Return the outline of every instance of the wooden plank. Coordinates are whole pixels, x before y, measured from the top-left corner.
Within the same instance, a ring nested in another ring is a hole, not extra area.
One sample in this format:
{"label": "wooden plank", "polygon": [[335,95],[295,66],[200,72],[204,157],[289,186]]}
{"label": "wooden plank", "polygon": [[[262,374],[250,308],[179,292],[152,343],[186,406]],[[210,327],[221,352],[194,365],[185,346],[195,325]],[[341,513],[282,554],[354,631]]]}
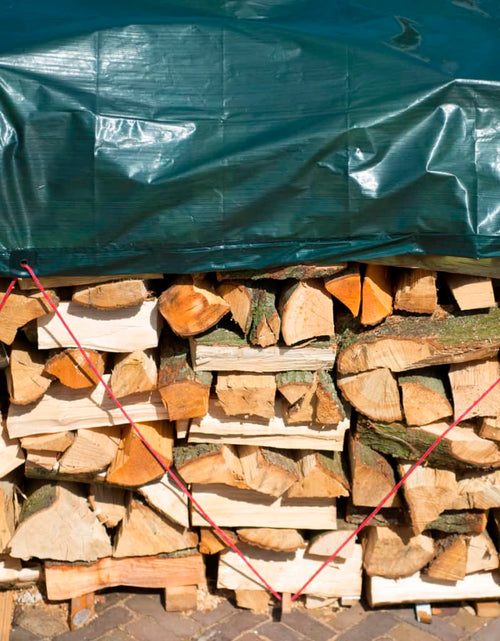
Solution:
{"label": "wooden plank", "polygon": [[205,569],[202,556],[198,554],[191,554],[186,556],[172,557],[130,557],[122,559],[107,557],[95,563],[89,564],[63,564],[45,563],[45,576],[48,600],[65,600],[95,591],[118,586],[124,586],[150,588],[163,588],[172,586],[199,585],[205,583]]}
{"label": "wooden plank", "polygon": [[370,607],[393,604],[425,602],[454,601],[482,599],[500,599],[500,572],[494,571],[467,575],[464,579],[456,582],[442,582],[431,579],[417,573],[409,577],[394,580],[381,577],[368,577],[366,581],[366,593]]}
{"label": "wooden plank", "polygon": [[10,472],[24,463],[25,457],[18,440],[9,438],[6,426],[4,421],[2,420],[0,430],[0,478],[5,477]]}
{"label": "wooden plank", "polygon": [[[58,432],[69,428],[75,429],[127,424],[127,420],[109,397],[103,386],[99,385],[88,394],[82,395],[81,391],[68,388],[59,383],[53,383],[39,403],[32,407],[10,406],[7,421],[7,429],[11,438],[46,433]],[[134,422],[143,422],[168,419],[167,412],[157,391],[133,394],[124,399],[122,405]],[[109,374],[102,378],[109,384]]]}
{"label": "wooden plank", "polygon": [[75,630],[83,627],[89,624],[96,617],[95,608],[95,593],[91,592],[71,599],[70,608],[70,629]]}
{"label": "wooden plank", "polygon": [[[40,281],[44,288],[51,288],[73,286],[77,286],[109,282],[121,280],[134,279],[151,280],[163,278],[163,274],[157,273],[145,273],[143,274],[135,274],[87,276],[49,276],[40,278]],[[31,278],[18,278],[18,284],[21,290],[39,289]]]}
{"label": "wooden plank", "polygon": [[9,641],[10,632],[11,628],[14,610],[14,596],[13,592],[9,590],[0,592],[0,641]]}
{"label": "wooden plank", "polygon": [[[238,489],[222,485],[213,485],[209,486],[193,484],[192,489],[193,496],[200,505],[219,526],[238,527],[303,528],[306,523],[309,529],[336,529],[336,499],[332,498],[300,499],[290,499],[283,497],[276,499],[251,490]],[[195,507],[192,505],[192,526],[204,526],[208,524]]]}
{"label": "wooden plank", "polygon": [[167,612],[176,611],[197,610],[197,588],[195,584],[190,586],[171,586],[165,588],[165,608]]}
{"label": "wooden plank", "polygon": [[192,419],[188,437],[188,443],[217,443],[222,441],[227,444],[252,445],[257,445],[289,449],[315,449],[329,451],[342,451],[345,432],[350,427],[350,413],[346,407],[347,417],[336,425],[322,425],[300,424],[286,425],[284,419],[284,406],[279,401],[276,405],[276,415],[269,420],[253,417],[246,419],[226,416],[222,409],[217,406],[214,400],[210,400],[209,411],[205,417]]}
{"label": "wooden plank", "polygon": [[[157,347],[161,325],[156,300],[148,300],[141,305],[129,309],[103,310],[83,307],[74,303],[64,302],[60,303],[58,310],[84,348],[94,349],[109,352],[117,352],[121,353]],[[55,313],[37,319],[38,349],[51,349],[61,347],[74,347],[75,343]]]}
{"label": "wooden plank", "polygon": [[37,563],[30,564],[30,567],[23,567],[20,560],[3,554],[0,558],[0,587],[2,590],[11,587],[26,587],[38,582],[42,575],[41,565]]}
{"label": "wooden plank", "polygon": [[[243,544],[238,547],[268,583],[278,592],[293,593],[322,565],[323,559],[309,558],[301,548],[293,554],[275,552],[268,550],[260,550]],[[361,557],[361,544],[356,544],[350,557],[341,563],[330,562],[305,590],[303,593],[336,597],[361,595],[362,578]],[[235,552],[228,549],[220,554],[217,587],[238,590],[262,590],[262,584]]]}
{"label": "wooden plank", "polygon": [[282,371],[330,369],[334,366],[336,352],[336,346],[334,341],[314,341],[305,346],[299,347],[293,347],[273,345],[265,348],[250,346],[247,341],[234,332],[222,329],[218,329],[199,337],[190,338],[191,354],[194,369],[200,371],[281,372]]}

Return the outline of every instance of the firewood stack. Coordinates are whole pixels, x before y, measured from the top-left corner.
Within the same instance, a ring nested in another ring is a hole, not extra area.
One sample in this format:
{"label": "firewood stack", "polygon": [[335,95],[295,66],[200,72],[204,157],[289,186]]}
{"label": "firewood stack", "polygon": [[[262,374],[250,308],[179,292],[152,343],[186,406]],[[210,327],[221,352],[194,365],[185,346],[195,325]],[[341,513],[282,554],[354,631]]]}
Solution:
{"label": "firewood stack", "polygon": [[[441,433],[499,377],[500,317],[492,278],[356,263],[322,267],[298,266],[263,272],[229,272],[164,278],[154,274],[119,280],[99,279],[45,279],[49,295],[140,432],[189,487],[196,501],[225,532],[276,591],[295,593],[370,512]],[[48,599],[71,599],[115,584],[165,588],[170,609],[196,606],[196,587],[206,583],[203,555],[218,554],[218,587],[234,589],[239,605],[257,610],[266,607],[269,595],[241,559],[231,550],[170,478],[112,402],[61,323],[29,280],[22,280],[0,315],[0,365],[5,373],[1,471],[0,584],[9,588],[38,580],[43,566]],[[498,543],[500,501],[500,389],[499,385],[453,429],[363,532],[305,590],[307,605],[314,607],[334,598],[360,598],[363,579],[370,604],[473,598],[500,598]]]}

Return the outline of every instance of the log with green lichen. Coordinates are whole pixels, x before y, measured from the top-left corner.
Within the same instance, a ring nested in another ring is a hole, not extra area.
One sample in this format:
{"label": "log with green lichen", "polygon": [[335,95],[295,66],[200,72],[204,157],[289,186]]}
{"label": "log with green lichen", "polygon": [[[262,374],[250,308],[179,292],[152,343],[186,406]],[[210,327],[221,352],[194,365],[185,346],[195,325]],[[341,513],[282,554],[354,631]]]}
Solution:
{"label": "log with green lichen", "polygon": [[168,411],[170,420],[179,420],[205,416],[207,412],[212,376],[210,372],[195,372],[191,366],[189,348],[189,343],[175,336],[173,332],[166,327],[163,332],[160,347],[160,366],[158,376],[158,388],[164,404]]}
{"label": "log with green lichen", "polygon": [[[419,427],[407,427],[399,423],[388,424],[371,421],[362,417],[358,417],[356,429],[356,436],[360,442],[384,454],[388,454],[395,458],[413,461],[418,460],[447,428],[448,424],[442,423]],[[479,437],[471,427],[456,426],[443,438],[426,459],[426,464],[438,468],[457,470],[478,469],[488,470],[500,468],[500,449],[496,443]]]}
{"label": "log with green lichen", "polygon": [[[348,441],[348,447],[352,484],[352,503],[357,506],[377,506],[390,492],[396,483],[394,471],[387,458],[357,438],[350,437]],[[386,502],[386,508],[399,506],[401,502],[398,493]]]}
{"label": "log with green lichen", "polygon": [[301,450],[296,453],[300,471],[300,479],[290,487],[287,493],[288,497],[298,498],[299,497],[308,498],[349,496],[350,486],[343,458],[340,452],[312,452],[305,450]]}
{"label": "log with green lichen", "polygon": [[[446,533],[469,534],[479,534],[485,530],[487,522],[487,512],[478,510],[445,511],[435,520],[427,524],[425,531],[429,531],[433,530]],[[394,526],[409,524],[408,512],[406,508],[382,508],[369,524],[380,526]],[[346,517],[347,520],[352,526],[361,524],[370,514],[374,508],[353,505],[349,502]]]}
{"label": "log with green lichen", "polygon": [[292,279],[301,280],[313,278],[317,278],[330,277],[346,269],[347,265],[345,262],[326,266],[301,264],[282,267],[270,268],[255,270],[241,270],[221,271],[217,272],[217,279],[220,281],[236,279],[263,280],[263,279],[280,280]]}
{"label": "log with green lichen", "polygon": [[258,492],[276,497],[280,497],[287,491],[289,487],[299,479],[299,470],[293,452],[279,449],[246,445],[239,445],[238,454],[243,470],[244,477],[248,487]]}
{"label": "log with green lichen", "polygon": [[207,444],[203,443],[184,446],[178,446],[174,448],[174,463],[177,470],[186,483],[221,484],[247,489],[248,487],[244,479],[243,471],[236,448],[232,445],[218,444]]}
{"label": "log with green lichen", "polygon": [[405,418],[408,425],[423,425],[439,421],[453,415],[453,408],[447,396],[442,376],[437,368],[425,368],[413,374],[398,376],[398,382],[402,392],[402,401]]}
{"label": "log with green lichen", "polygon": [[294,371],[280,372],[276,374],[276,379],[277,389],[288,402],[292,405],[304,397],[305,395],[315,383],[316,379],[315,372],[299,370],[300,371]]}
{"label": "log with green lichen", "polygon": [[343,405],[338,395],[331,373],[325,370],[318,371],[318,381],[315,394],[316,400],[315,422],[321,424],[335,424],[341,422],[345,417],[345,413]]}
{"label": "log with green lichen", "polygon": [[386,367],[395,372],[405,371],[435,365],[457,363],[482,359],[496,355],[500,347],[500,308],[495,308],[486,313],[448,315],[442,318],[415,317],[393,318],[378,327],[359,336],[351,335],[352,342],[339,353],[337,367],[340,374],[351,374]]}

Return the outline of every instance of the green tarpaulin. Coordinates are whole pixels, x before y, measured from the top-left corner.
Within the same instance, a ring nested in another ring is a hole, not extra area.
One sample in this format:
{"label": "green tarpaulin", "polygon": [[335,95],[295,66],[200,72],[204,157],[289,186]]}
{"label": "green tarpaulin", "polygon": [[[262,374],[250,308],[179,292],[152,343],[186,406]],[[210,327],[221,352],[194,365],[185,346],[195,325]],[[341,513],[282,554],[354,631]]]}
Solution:
{"label": "green tarpaulin", "polygon": [[21,259],[28,259],[41,275],[72,273],[179,272],[231,268],[258,268],[278,264],[376,258],[401,254],[444,254],[476,258],[500,257],[500,4],[487,0],[327,0],[318,3],[307,0],[85,0],[24,0],[0,5],[0,274],[22,274]]}

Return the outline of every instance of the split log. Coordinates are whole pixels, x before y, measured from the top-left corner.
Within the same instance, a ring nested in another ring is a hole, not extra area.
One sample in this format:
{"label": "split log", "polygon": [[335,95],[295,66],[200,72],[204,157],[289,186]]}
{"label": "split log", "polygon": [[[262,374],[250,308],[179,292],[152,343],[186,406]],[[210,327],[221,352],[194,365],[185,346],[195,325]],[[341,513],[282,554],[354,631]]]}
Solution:
{"label": "split log", "polygon": [[485,510],[500,507],[500,469],[489,473],[482,472],[470,472],[458,479],[458,494],[466,509],[472,508]]}
{"label": "split log", "polygon": [[70,603],[70,619],[69,624],[71,630],[76,630],[85,626],[89,623],[96,617],[95,606],[96,599],[95,597],[95,593],[91,593],[86,595],[72,599]]}
{"label": "split log", "polygon": [[[206,527],[200,527],[200,535],[199,550],[201,554],[206,554],[211,555],[216,554],[227,548],[227,544],[217,532],[214,528]],[[238,538],[232,530],[223,529],[224,533],[233,544],[237,544]]]}
{"label": "split log", "polygon": [[[109,468],[106,475],[106,482],[127,487],[137,487],[162,477],[165,471],[164,467],[146,447],[132,426],[126,426],[123,432],[116,455]],[[171,466],[173,459],[174,432],[172,424],[166,421],[154,421],[146,423],[137,423],[136,426],[143,437],[150,445],[154,451],[159,454],[166,465]]]}
{"label": "split log", "polygon": [[[497,357],[471,363],[457,364],[451,364],[449,372],[449,376],[454,404],[455,419],[459,418],[500,376],[500,370]],[[484,399],[468,412],[467,419],[477,416],[486,416],[495,417],[499,414],[500,402],[500,385],[496,385]]]}
{"label": "split log", "polygon": [[155,510],[167,517],[171,520],[185,527],[190,527],[187,496],[170,477],[167,473],[160,480],[140,487],[139,486],[138,491]]}
{"label": "split log", "polygon": [[361,278],[359,264],[352,263],[349,268],[338,275],[324,279],[324,284],[327,291],[335,298],[344,304],[351,312],[354,317],[358,316],[361,304]]}
{"label": "split log", "polygon": [[[12,344],[16,336],[18,328],[22,327],[31,321],[42,317],[51,314],[52,310],[49,304],[43,297],[42,293],[38,291],[30,294],[23,294],[11,293],[6,301],[4,306],[0,314],[0,341],[8,345]],[[52,301],[57,307],[59,300],[54,291],[49,290],[47,293]],[[0,292],[0,299],[4,294],[6,292]]]}
{"label": "split log", "polygon": [[183,275],[175,280],[173,284],[161,294],[158,302],[159,310],[174,332],[180,336],[192,336],[203,332],[214,326],[230,309],[229,304],[221,297],[216,294],[213,287],[207,277],[201,274]]}
{"label": "split log", "polygon": [[199,445],[178,446],[174,448],[174,461],[177,470],[186,483],[214,484],[223,484],[243,488],[248,488],[245,480],[242,465],[235,447],[231,445],[219,444],[197,444]]}
{"label": "split log", "polygon": [[77,431],[76,437],[73,443],[65,452],[59,462],[59,472],[65,474],[74,475],[79,474],[96,473],[104,470],[108,467],[115,457],[118,450],[121,434],[121,428],[117,427],[103,427],[99,428],[81,429]]}
{"label": "split log", "polygon": [[335,361],[336,349],[335,343],[331,340],[321,341],[315,341],[298,349],[291,347],[271,346],[264,348],[251,346],[244,338],[229,330],[219,328],[204,335],[190,340],[192,361],[195,371],[229,371],[252,372],[273,372],[303,370],[332,369]]}
{"label": "split log", "polygon": [[216,393],[221,407],[228,416],[241,415],[251,415],[266,418],[273,418],[275,413],[274,409],[276,390],[276,380],[274,374],[260,374],[238,373],[226,374],[220,373],[217,378]]}
{"label": "split log", "polygon": [[388,268],[381,265],[370,264],[367,265],[362,287],[361,325],[375,325],[379,323],[393,312],[392,286]]}
{"label": "split log", "polygon": [[33,403],[42,397],[52,382],[52,378],[44,374],[45,360],[42,353],[36,352],[26,341],[16,339],[13,344],[10,355],[10,363],[6,371],[7,385],[9,393],[10,402],[17,405],[27,405]]}
{"label": "split log", "polygon": [[385,367],[357,374],[337,378],[337,383],[344,397],[353,407],[366,416],[376,421],[383,421],[388,423],[402,420],[402,415],[399,391],[396,379],[390,370]]}
{"label": "split log", "polygon": [[284,419],[287,425],[308,424],[312,423],[314,421],[316,410],[316,391],[318,383],[318,378],[315,372],[314,382],[302,397],[292,405],[287,407],[284,412]]}
{"label": "split log", "polygon": [[90,485],[89,502],[99,521],[109,528],[114,528],[121,522],[125,515],[126,511],[127,493],[122,489],[98,483],[94,483]]}
{"label": "split log", "polygon": [[[122,413],[110,398],[102,385],[98,385],[89,395],[77,390],[72,390],[58,383],[53,383],[47,392],[35,406],[27,408],[11,405],[8,412],[7,425],[11,437],[19,437],[58,432],[65,429],[69,426],[73,429],[120,425],[127,422]],[[122,404],[130,418],[136,422],[153,421],[167,418],[167,412],[157,391],[129,395]],[[104,375],[103,380],[109,384],[109,375]]]}
{"label": "split log", "polygon": [[298,466],[293,456],[285,450],[273,449],[248,445],[239,445],[238,453],[247,487],[260,493],[276,497],[282,496],[299,478]]}
{"label": "split log", "polygon": [[309,452],[305,450],[299,450],[296,455],[300,473],[300,478],[287,490],[287,497],[332,497],[349,496],[350,488],[346,473],[343,465],[342,458],[339,452]]}
{"label": "split log", "polygon": [[[41,451],[32,450],[27,452],[26,462],[26,466],[32,470],[38,468],[50,472],[58,470],[58,461],[60,456],[59,452]],[[27,477],[26,467],[25,469],[25,474]]]}
{"label": "split log", "polygon": [[319,279],[293,282],[284,289],[281,295],[279,305],[281,320],[281,331],[285,345],[293,345],[299,342],[318,337],[327,336],[334,336],[335,332],[334,326],[333,307],[332,299]]}
{"label": "split log", "polygon": [[435,369],[430,368],[421,370],[415,375],[399,376],[398,380],[402,393],[402,400],[405,418],[408,425],[423,425],[436,422],[453,415],[453,408],[446,395],[444,384],[439,374]]}
{"label": "split log", "polygon": [[[306,522],[308,528],[317,530],[336,529],[336,500],[329,498],[307,499],[290,499],[283,497],[276,499],[251,490],[244,490],[222,485],[216,485],[208,486],[193,484],[192,493],[194,497],[199,504],[219,526],[228,527],[245,527],[302,528]],[[192,526],[205,526],[206,522],[196,508],[192,506]]]}
{"label": "split log", "polygon": [[16,439],[9,438],[5,422],[1,421],[0,426],[0,478],[3,478],[12,471],[24,463],[25,457],[19,445],[19,441]]}
{"label": "split log", "polygon": [[104,558],[95,563],[83,565],[77,564],[61,564],[45,563],[45,574],[47,597],[51,600],[64,600],[99,590],[120,586],[126,586],[148,588],[164,588],[168,586],[195,585],[205,584],[205,568],[201,554],[191,554],[182,556],[170,557],[161,556],[155,557]]}
{"label": "split log", "polygon": [[157,367],[154,354],[152,350],[143,351],[137,350],[129,354],[117,355],[110,380],[110,388],[118,399],[136,393],[153,391],[156,387],[157,383]]}
{"label": "split log", "polygon": [[470,537],[468,544],[467,558],[465,570],[466,574],[472,574],[478,572],[485,572],[498,569],[500,564],[498,551],[489,534],[486,532]]}
{"label": "split log", "polygon": [[293,405],[301,399],[307,394],[311,387],[316,386],[316,377],[315,372],[307,371],[287,371],[285,372],[280,372],[276,374],[276,382],[278,390],[288,402],[289,404]]}
{"label": "split log", "polygon": [[483,438],[492,440],[496,441],[500,441],[500,415],[495,418],[489,418],[487,417],[483,419],[479,432],[479,436]]}
{"label": "split log", "polygon": [[[313,536],[308,544],[306,552],[308,556],[310,555],[314,556],[329,557],[337,551],[344,543],[352,533],[354,526],[347,530],[350,524],[344,523],[341,529],[336,530],[332,530]],[[354,536],[342,549],[333,560],[349,559],[354,552],[356,541]]]}
{"label": "split log", "polygon": [[[348,438],[348,446],[352,484],[352,502],[357,506],[364,506],[375,507],[385,498],[396,484],[394,472],[386,458],[356,438]],[[397,493],[384,504],[387,508],[401,505],[399,496]]]}
{"label": "split log", "polygon": [[0,638],[3,641],[8,641],[12,627],[12,622],[14,614],[15,602],[13,590],[5,590],[0,592]]}
{"label": "split log", "polygon": [[242,330],[251,344],[266,347],[274,344],[279,340],[281,321],[275,306],[275,286],[269,283],[262,287],[257,287],[245,282],[225,281],[219,285],[218,292],[230,306],[232,317]]}
{"label": "split log", "polygon": [[252,589],[250,590],[235,590],[234,593],[237,607],[250,610],[256,614],[268,614],[271,594],[265,589]]}
{"label": "split log", "polygon": [[69,431],[64,431],[51,434],[43,434],[32,436],[28,436],[20,439],[22,447],[26,450],[46,451],[57,452],[64,452],[71,446],[75,438],[75,432]]}
{"label": "split log", "polygon": [[0,553],[3,554],[7,552],[10,541],[15,531],[16,523],[16,518],[15,495],[14,483],[7,481],[0,481]]}
{"label": "split log", "polygon": [[271,550],[278,552],[292,553],[299,549],[304,549],[306,546],[304,539],[297,530],[293,529],[255,528],[241,528],[237,530],[238,538],[245,544],[267,550]]}
{"label": "split log", "polygon": [[197,610],[198,604],[198,590],[196,585],[189,586],[173,586],[164,588],[165,600],[165,611],[170,612]]}
{"label": "split log", "polygon": [[397,277],[394,300],[394,308],[396,309],[413,313],[428,314],[433,314],[437,309],[437,303],[436,272],[424,269],[399,269]]}
{"label": "split log", "polygon": [[292,265],[284,267],[270,268],[255,270],[243,270],[217,271],[217,279],[220,281],[235,279],[236,280],[244,279],[257,280],[267,279],[276,280],[283,280],[292,279],[301,280],[315,278],[329,277],[346,269],[347,263],[338,263],[338,264],[323,266],[303,264]]}
{"label": "split log", "polygon": [[[98,384],[98,378],[87,362],[78,348],[70,348],[52,355],[45,364],[45,374],[56,377],[65,386],[75,389],[79,389],[93,387]],[[98,352],[95,350],[86,350],[87,355],[101,376],[104,374],[106,362],[106,354]]]}
{"label": "split log", "polygon": [[337,367],[341,375],[351,374],[386,367],[396,372],[442,364],[466,362],[496,356],[500,346],[500,309],[492,309],[487,313],[453,316],[437,319],[422,317],[409,317],[401,319],[397,322],[391,322],[363,334],[340,353],[338,357]]}
{"label": "split log", "polygon": [[436,544],[437,552],[436,557],[430,564],[426,572],[426,574],[429,578],[442,581],[455,582],[464,579],[466,574],[467,554],[467,541],[463,535],[452,535],[442,539],[437,539]]}
{"label": "split log", "polygon": [[[160,326],[156,299],[146,301],[142,305],[127,309],[109,310],[101,310],[83,307],[74,303],[63,302],[59,304],[58,310],[84,348],[99,350],[106,352],[129,352],[157,347],[159,338]],[[74,342],[58,317],[54,314],[37,320],[38,345],[39,349],[46,349],[74,347]]]}
{"label": "split log", "polygon": [[[472,511],[459,510],[461,511],[445,511],[436,519],[427,524],[425,531],[435,530],[439,532],[461,534],[478,534],[485,530],[487,522],[487,512],[478,510]],[[392,508],[383,508],[372,520],[373,525],[386,526],[401,526],[408,524],[408,513],[406,509]],[[373,508],[355,506],[349,503],[347,507],[346,520],[353,525],[359,525],[366,519],[373,510]]]}
{"label": "split log", "polygon": [[199,539],[197,535],[162,517],[153,510],[136,499],[132,499],[129,503],[125,517],[121,524],[114,544],[113,557],[120,558],[134,556],[148,556],[179,551],[197,547]]}
{"label": "split log", "polygon": [[446,282],[461,311],[489,308],[496,305],[492,283],[490,278],[478,276],[473,276],[462,274],[449,274],[445,275]]}
{"label": "split log", "polygon": [[149,293],[146,284],[143,280],[130,279],[128,280],[116,281],[84,287],[77,287],[72,296],[72,301],[77,304],[98,309],[110,310],[134,307],[143,303],[148,297]]}
{"label": "split log", "polygon": [[435,553],[434,542],[431,536],[423,534],[413,536],[409,528],[405,527],[367,527],[363,541],[363,567],[368,576],[381,576],[394,579],[410,576],[428,564],[433,558]]}
{"label": "split log", "polygon": [[[412,528],[415,535],[419,534],[428,527],[429,523],[437,519],[442,512],[447,509],[452,509],[458,494],[458,489],[456,477],[452,471],[420,466],[407,478],[403,486],[404,495],[409,509]],[[399,467],[401,476],[410,469],[410,463],[400,462]]]}
{"label": "split log", "polygon": [[[320,567],[324,560],[305,556],[304,551],[300,549],[296,551],[294,555],[258,549],[247,545],[242,545],[240,549],[258,571],[273,588],[280,592],[294,593],[298,588],[304,577],[312,576]],[[352,556],[344,562],[338,564],[334,563],[328,564],[310,585],[305,588],[305,593],[329,596],[361,596],[361,545],[356,545]],[[219,556],[218,580],[217,587],[236,590],[247,589],[262,589],[261,583],[238,555],[231,550],[226,550]]]}
{"label": "split log", "polygon": [[431,579],[420,573],[416,573],[410,577],[394,580],[381,577],[369,577],[366,583],[366,593],[369,605],[374,608],[383,605],[407,603],[421,603],[468,600],[495,598],[500,598],[500,572],[483,572],[466,576],[462,581],[452,582],[439,582]]}
{"label": "split log", "polygon": [[168,411],[170,420],[180,420],[203,416],[207,413],[212,377],[211,372],[195,372],[192,368],[189,353],[189,345],[177,337],[172,332],[165,329],[162,335],[160,347],[160,367],[158,375],[158,388],[164,404]]}
{"label": "split log", "polygon": [[211,401],[207,415],[201,419],[193,419],[190,428],[188,439],[188,443],[220,443],[244,445],[257,445],[291,449],[307,449],[333,451],[341,451],[343,447],[344,435],[350,425],[349,416],[336,426],[332,425],[321,427],[308,424],[298,425],[286,425],[283,418],[284,410],[280,402],[276,406],[276,416],[268,420],[255,418],[249,419],[239,419],[235,417],[227,417],[221,409],[216,406],[215,402]]}
{"label": "split log", "polygon": [[[401,459],[416,460],[421,457],[449,425],[446,421],[420,427],[407,427],[397,423],[385,424],[372,421],[358,417],[356,432],[361,442],[378,451]],[[456,426],[448,433],[427,458],[427,463],[432,466],[446,469],[465,470],[481,469],[488,470],[500,467],[500,450],[498,444],[492,441],[480,438],[471,427],[466,427],[467,423],[462,426]]]}
{"label": "split log", "polygon": [[318,380],[315,395],[316,399],[315,414],[315,422],[321,424],[337,424],[345,419],[345,410],[338,396],[332,377],[329,372],[321,369],[318,373]]}
{"label": "split log", "polygon": [[[158,280],[163,278],[163,274],[159,273],[143,273],[139,274],[134,274],[87,276],[52,276],[42,277],[39,279],[45,289],[63,287],[77,287],[85,285],[90,285],[115,281],[134,279],[149,280]],[[38,289],[34,281],[28,277],[18,278],[18,284],[21,290],[25,290]]]}
{"label": "split log", "polygon": [[179,441],[187,439],[190,425],[190,419],[179,419],[175,421],[175,427],[177,439]]}
{"label": "split log", "polygon": [[11,556],[26,560],[33,557],[65,561],[92,561],[111,554],[111,543],[104,527],[99,521],[88,505],[86,497],[82,495],[77,485],[60,483],[56,485],[44,485],[37,490],[24,502],[20,517],[20,523],[10,543]]}

